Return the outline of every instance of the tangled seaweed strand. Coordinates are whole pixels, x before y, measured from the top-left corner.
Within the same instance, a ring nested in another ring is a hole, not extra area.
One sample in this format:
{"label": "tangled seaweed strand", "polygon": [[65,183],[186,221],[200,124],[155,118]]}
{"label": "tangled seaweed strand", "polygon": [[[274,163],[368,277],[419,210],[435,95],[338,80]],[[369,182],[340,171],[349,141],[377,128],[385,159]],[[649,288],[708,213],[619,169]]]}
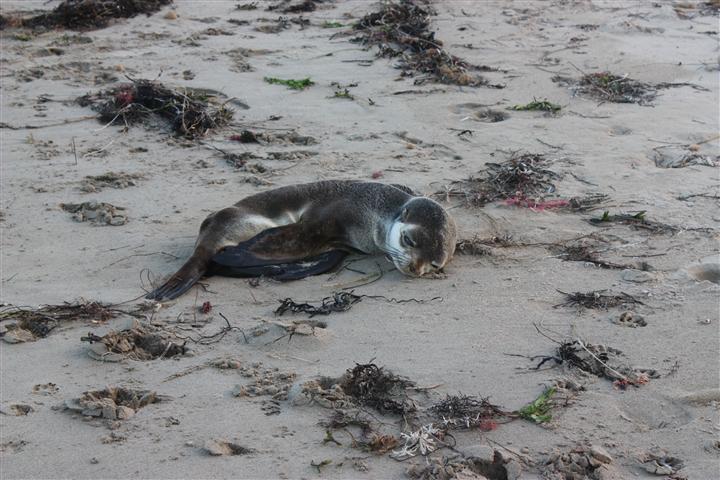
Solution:
{"label": "tangled seaweed strand", "polygon": [[472,428],[478,427],[484,430],[490,430],[494,428],[492,420],[498,418],[509,417],[513,415],[509,412],[503,411],[500,407],[489,402],[489,398],[479,398],[477,397],[460,394],[458,395],[447,395],[445,399],[431,406],[430,411],[443,421],[446,425],[454,427]]}
{"label": "tangled seaweed strand", "polygon": [[344,393],[352,397],[362,405],[373,408],[381,412],[389,412],[403,415],[416,409],[408,400],[404,388],[414,385],[411,381],[397,376],[372,363],[367,364],[358,364],[353,368],[348,370],[341,379],[340,385]]}
{"label": "tangled seaweed strand", "polygon": [[[434,13],[431,9],[419,6],[412,0],[402,0],[398,3],[388,2],[383,4],[380,10],[366,15],[353,27],[363,33],[363,37],[355,39],[365,44],[379,46],[379,56],[392,58],[399,57],[404,76],[411,76],[419,72],[440,83],[473,86],[487,85],[488,81],[479,76],[469,74],[467,70],[478,69],[446,51],[441,41],[435,38],[435,32],[430,30],[430,15]],[[415,83],[420,84],[425,81],[418,79]]]}
{"label": "tangled seaweed strand", "polygon": [[105,321],[127,312],[111,308],[112,306],[102,304],[98,302],[76,303],[66,303],[59,305],[46,305],[36,309],[28,309],[20,307],[9,306],[0,312],[0,321],[13,320],[17,321],[15,328],[19,328],[30,331],[35,337],[44,338],[63,321],[78,320],[94,320]]}
{"label": "tangled seaweed strand", "polygon": [[555,308],[563,306],[576,306],[591,309],[606,309],[622,305],[635,304],[644,305],[644,303],[632,296],[624,292],[619,295],[609,295],[603,294],[604,290],[594,291],[583,293],[580,292],[568,293],[557,290],[561,293],[566,296],[566,301],[555,306]]}
{"label": "tangled seaweed strand", "polygon": [[545,168],[548,162],[543,155],[524,153],[514,155],[508,160],[502,163],[488,163],[479,177],[472,177],[466,180],[455,182],[448,192],[442,191],[436,192],[436,195],[441,195],[464,198],[470,205],[481,207],[492,201],[513,199],[517,201],[524,199],[536,198],[556,190],[552,180],[560,177],[557,173]]}
{"label": "tangled seaweed strand", "polygon": [[33,28],[41,27],[50,29],[55,28],[66,28],[74,30],[92,30],[106,27],[116,18],[130,18],[140,14],[150,15],[160,10],[163,6],[171,4],[173,0],[65,0],[52,11],[18,21],[23,26]]}
{"label": "tangled seaweed strand", "polygon": [[298,303],[290,298],[285,299],[280,301],[281,305],[276,309],[274,313],[281,316],[289,311],[293,313],[308,313],[311,318],[316,315],[328,315],[332,313],[349,311],[352,306],[360,301],[363,296],[354,294],[349,292],[339,292],[333,294],[333,296],[324,298],[320,306],[315,306],[308,303]]}
{"label": "tangled seaweed strand", "polygon": [[78,103],[83,106],[92,105],[95,110],[99,112],[99,121],[112,124],[121,121],[126,125],[142,120],[154,113],[168,121],[175,132],[188,138],[195,138],[203,136],[211,129],[225,125],[233,118],[233,111],[224,105],[214,106],[210,104],[210,96],[205,92],[190,90],[174,90],[166,87],[158,82],[143,79],[133,80],[131,84],[122,85],[112,90],[95,95],[87,95],[79,98]]}
{"label": "tangled seaweed strand", "polygon": [[570,87],[575,93],[605,102],[620,103],[634,103],[640,105],[649,105],[655,100],[658,94],[658,90],[686,86],[697,90],[706,91],[705,87],[689,83],[669,83],[665,82],[654,84],[643,82],[630,78],[626,75],[620,76],[606,71],[583,74],[578,80],[558,75],[551,78],[555,82]]}

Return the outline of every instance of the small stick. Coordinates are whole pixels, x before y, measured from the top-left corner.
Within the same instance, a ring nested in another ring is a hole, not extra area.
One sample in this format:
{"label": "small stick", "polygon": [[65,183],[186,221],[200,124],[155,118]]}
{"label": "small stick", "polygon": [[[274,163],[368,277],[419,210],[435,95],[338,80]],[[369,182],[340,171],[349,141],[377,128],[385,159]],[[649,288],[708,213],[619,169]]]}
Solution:
{"label": "small stick", "polygon": [[75,137],[72,137],[72,143],[74,156],[75,162],[75,166],[79,165],[78,164],[78,158],[77,154],[75,141]]}

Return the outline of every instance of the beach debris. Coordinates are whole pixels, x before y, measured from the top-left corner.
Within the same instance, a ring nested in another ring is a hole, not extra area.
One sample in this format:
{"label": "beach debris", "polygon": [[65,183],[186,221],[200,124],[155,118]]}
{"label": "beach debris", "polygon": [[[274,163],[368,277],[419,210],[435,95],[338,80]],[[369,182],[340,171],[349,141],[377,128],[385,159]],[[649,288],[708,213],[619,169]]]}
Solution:
{"label": "beach debris", "polygon": [[621,313],[616,319],[612,320],[615,324],[632,328],[643,327],[647,326],[647,322],[642,315],[629,311]]}
{"label": "beach debris", "polygon": [[122,123],[127,128],[132,124],[156,116],[168,122],[175,133],[193,139],[206,135],[210,130],[224,126],[232,119],[234,112],[219,100],[224,97],[221,93],[206,89],[170,88],[156,81],[137,79],[128,84],[123,84],[109,90],[78,97],[77,102],[82,106],[91,106],[98,114],[99,121],[108,124]]}
{"label": "beach debris", "polygon": [[16,323],[8,325],[6,331],[2,335],[2,339],[8,343],[19,343],[31,341],[47,337],[51,331],[63,322],[78,320],[89,320],[95,322],[104,322],[127,312],[116,309],[112,306],[96,302],[79,301],[75,303],[66,303],[59,305],[45,305],[35,309],[10,305],[3,307],[0,311],[0,322],[9,321],[15,321]]}
{"label": "beach debris", "polygon": [[720,15],[720,0],[706,0],[708,1],[694,2],[680,2],[673,4],[673,8],[678,16],[678,17],[686,19],[692,19],[699,15],[702,16],[716,16]]}
{"label": "beach debris", "polygon": [[123,172],[108,172],[104,174],[95,176],[86,176],[79,188],[84,192],[89,193],[95,193],[100,191],[104,188],[109,188],[122,189],[137,185],[136,181],[145,177],[140,174],[131,174]]}
{"label": "beach debris", "polygon": [[115,362],[120,361],[126,358],[143,361],[161,358],[169,358],[185,354],[187,350],[185,343],[178,344],[168,339],[166,335],[155,331],[149,326],[142,326],[137,320],[133,319],[130,325],[121,330],[110,332],[103,336],[96,335],[91,332],[81,338],[81,341],[90,343],[91,347],[88,351],[88,355],[95,360]]}
{"label": "beach debris", "polygon": [[302,79],[282,79],[274,77],[264,77],[264,81],[267,83],[272,84],[286,85],[289,89],[298,90],[303,90],[315,84],[309,77]]}
{"label": "beach debris", "polygon": [[549,455],[544,464],[543,470],[544,478],[563,480],[577,479],[600,480],[605,480],[611,478],[609,468],[613,462],[612,458],[601,446],[593,446],[589,447],[581,446],[562,452],[555,452]]}
{"label": "beach debris", "polygon": [[503,89],[504,85],[490,85],[488,81],[474,72],[488,69],[472,65],[449,53],[443,46],[443,42],[435,37],[435,33],[430,28],[430,17],[435,11],[425,3],[421,5],[416,0],[401,0],[397,2],[383,2],[377,11],[367,14],[354,25],[354,29],[362,33],[355,41],[379,47],[378,57],[398,58],[402,76],[420,76],[415,79],[415,85],[422,84],[429,80],[441,83],[469,86],[488,86]]}
{"label": "beach debris", "polygon": [[480,456],[462,455],[425,457],[420,464],[413,464],[406,472],[410,478],[425,480],[448,480],[453,479],[474,480],[518,480],[522,473],[522,468],[519,462],[513,458],[504,456],[501,451],[486,447],[487,455]]}
{"label": "beach debris", "polygon": [[604,211],[603,215],[598,218],[591,218],[587,220],[591,225],[600,227],[612,224],[618,224],[627,225],[637,230],[643,230],[658,234],[671,234],[681,230],[677,227],[659,222],[648,220],[646,217],[646,211],[641,211],[630,214],[615,214],[611,215],[609,211]]}
{"label": "beach debris", "polygon": [[706,154],[699,151],[691,149],[692,145],[687,147],[679,147],[670,145],[654,148],[650,157],[658,168],[681,168],[689,166],[703,166],[716,167],[720,166],[720,155],[710,153]]}
{"label": "beach debris", "polygon": [[635,103],[641,105],[647,105],[652,103],[658,95],[658,90],[676,87],[688,86],[700,91],[709,91],[705,88],[691,83],[664,83],[653,84],[635,80],[626,75],[617,75],[607,71],[584,73],[579,79],[575,79],[558,75],[554,76],[552,80],[561,85],[569,87],[576,94],[589,97],[603,102],[624,103]]}
{"label": "beach debris", "polygon": [[[324,377],[306,382],[301,387],[302,400],[296,399],[293,403],[316,403],[324,407],[338,411],[360,407],[370,407],[382,413],[388,413],[404,415],[415,411],[416,407],[405,390],[415,384],[408,379],[397,376],[384,368],[372,363],[358,364],[339,378]],[[338,428],[338,422],[328,427]]]}
{"label": "beach debris", "polygon": [[386,412],[402,414],[416,410],[415,406],[406,393],[406,388],[415,385],[411,380],[396,375],[373,363],[359,364],[348,370],[340,379],[339,384],[343,391],[361,405],[373,408],[382,413]]}
{"label": "beach debris", "polygon": [[446,190],[438,191],[434,195],[450,198],[461,198],[468,204],[472,206],[481,207],[493,201],[513,199],[514,203],[524,200],[532,201],[536,203],[541,202],[545,195],[554,193],[556,188],[553,182],[561,176],[547,168],[549,162],[542,154],[518,153],[513,154],[508,160],[502,163],[487,163],[485,169],[480,172],[479,176],[453,182]]}
{"label": "beach debris", "polygon": [[489,398],[480,398],[473,396],[460,394],[456,395],[447,395],[445,399],[430,406],[429,410],[443,423],[446,428],[462,428],[466,429],[477,428],[483,431],[491,431],[497,428],[497,420],[511,416],[511,413],[505,411],[500,407],[489,402]]}
{"label": "beach debris", "polygon": [[254,452],[253,450],[245,447],[237,443],[228,441],[224,439],[210,439],[204,445],[203,450],[208,454],[212,456],[241,455],[249,454]]}
{"label": "beach debris", "polygon": [[[295,131],[271,133],[254,132],[246,129],[237,134],[232,135],[227,139],[241,143],[257,143],[263,145],[277,144],[296,145],[305,145],[303,146],[313,145],[318,143],[317,139],[311,136],[301,135]],[[261,158],[247,152],[243,152],[248,156],[244,159]],[[268,158],[279,159],[269,155]],[[309,157],[314,152],[308,152]],[[272,152],[275,154],[281,153],[279,152]]]}
{"label": "beach debris", "polygon": [[[274,401],[280,401],[288,399],[288,393],[297,375],[292,372],[282,372],[275,368],[265,368],[260,362],[246,365],[242,364],[237,368],[240,375],[251,380],[248,384],[236,386],[231,394],[237,397],[252,397],[269,396]],[[214,364],[218,369],[220,364]],[[235,369],[234,365],[228,368]]]}
{"label": "beach debris", "polygon": [[558,364],[566,363],[571,367],[576,368],[585,373],[613,381],[613,385],[617,388],[623,390],[632,385],[638,387],[649,382],[651,378],[656,378],[660,376],[656,370],[643,368],[633,368],[622,362],[620,358],[623,354],[620,350],[600,344],[594,345],[577,338],[559,342],[555,355],[534,357],[542,359],[533,369],[538,370],[542,365],[551,360]]}
{"label": "beach debris", "polygon": [[273,11],[278,10],[282,13],[301,13],[315,11],[317,7],[317,5],[322,3],[326,0],[299,0],[294,2],[291,0],[280,0],[280,1],[267,7],[265,11]]}
{"label": "beach debris", "polygon": [[318,306],[307,303],[297,303],[289,297],[280,301],[280,306],[275,310],[275,314],[281,316],[288,312],[295,313],[307,313],[311,318],[317,315],[327,315],[338,312],[344,312],[350,310],[354,304],[358,303],[364,297],[350,292],[335,292],[332,296],[323,298],[320,305]]}
{"label": "beach debris", "polygon": [[12,403],[5,407],[0,407],[0,414],[12,416],[25,416],[35,411],[33,407],[26,404]]}
{"label": "beach debris", "polygon": [[678,471],[683,468],[684,462],[679,458],[668,455],[664,452],[656,454],[656,453],[645,452],[638,456],[638,460],[642,465],[643,469],[647,472],[652,474],[664,476],[674,475]]}
{"label": "beach debris", "polygon": [[345,27],[345,25],[339,22],[333,21],[326,21],[321,24],[320,25],[321,28],[340,28]]}
{"label": "beach debris", "polygon": [[534,98],[533,101],[526,104],[518,104],[508,107],[508,110],[521,111],[541,111],[548,112],[554,114],[560,111],[562,107],[560,105],[550,102],[546,99],[542,100],[538,100]]}
{"label": "beach debris", "polygon": [[616,295],[610,294],[606,294],[607,290],[599,290],[587,292],[577,292],[569,293],[558,290],[559,293],[565,295],[565,301],[554,306],[555,308],[563,306],[564,307],[572,306],[581,309],[602,309],[606,310],[612,307],[622,306],[625,308],[635,305],[644,305],[644,303],[632,296],[623,292]]}
{"label": "beach debris", "polygon": [[611,269],[622,269],[635,268],[625,264],[620,264],[599,259],[597,246],[593,244],[580,241],[552,246],[551,250],[555,252],[557,257],[565,261],[571,261],[588,263],[600,268]]}
{"label": "beach debris", "polygon": [[102,418],[113,421],[130,419],[140,409],[150,404],[160,402],[169,398],[160,396],[155,392],[148,390],[140,390],[118,386],[110,386],[102,390],[84,392],[81,397],[65,401],[65,408],[71,411],[79,413],[85,416]]}
{"label": "beach debris", "polygon": [[488,247],[484,239],[480,239],[477,235],[471,239],[461,239],[456,244],[455,252],[460,255],[477,256],[484,256],[491,255],[491,251]]}
{"label": "beach debris", "polygon": [[[288,336],[288,341],[289,343],[294,335],[309,336],[314,336],[317,329],[324,330],[328,326],[327,322],[309,319],[305,320],[295,320],[291,322],[270,321],[265,323],[281,328],[280,329],[285,333],[271,342],[276,342]],[[260,335],[267,332],[266,325],[262,325],[260,328],[250,332],[251,335]]]}
{"label": "beach debris", "polygon": [[505,112],[488,108],[475,112],[474,116],[477,121],[488,123],[496,123],[506,120],[511,117]]}
{"label": "beach debris", "polygon": [[145,14],[149,16],[158,11],[164,6],[171,4],[173,0],[64,0],[56,8],[51,11],[27,18],[4,17],[0,25],[17,26],[32,28],[52,29],[63,28],[84,31],[105,28],[117,19],[124,18],[130,18],[140,14]]}
{"label": "beach debris", "polygon": [[400,449],[393,451],[390,456],[397,460],[405,460],[418,455],[426,456],[433,452],[443,445],[443,439],[445,434],[444,430],[437,428],[431,423],[422,426],[418,429],[409,433],[401,432],[400,439],[404,442]]}
{"label": "beach debris", "polygon": [[551,410],[554,407],[553,398],[557,391],[557,387],[549,387],[544,390],[535,400],[518,410],[518,417],[540,424],[549,422],[552,418]]}
{"label": "beach debris", "polygon": [[124,207],[119,207],[103,202],[91,201],[77,204],[71,203],[63,203],[59,206],[64,210],[72,214],[72,219],[78,222],[89,222],[95,225],[102,226],[106,225],[115,226],[120,226],[128,223],[128,218]]}
{"label": "beach debris", "polygon": [[318,474],[322,473],[321,469],[324,467],[332,464],[332,460],[330,459],[324,459],[320,461],[311,460],[310,465],[311,466],[315,468],[317,470]]}
{"label": "beach debris", "polygon": [[37,384],[32,387],[32,394],[47,396],[56,394],[59,390],[59,387],[54,383],[50,382],[45,384]]}

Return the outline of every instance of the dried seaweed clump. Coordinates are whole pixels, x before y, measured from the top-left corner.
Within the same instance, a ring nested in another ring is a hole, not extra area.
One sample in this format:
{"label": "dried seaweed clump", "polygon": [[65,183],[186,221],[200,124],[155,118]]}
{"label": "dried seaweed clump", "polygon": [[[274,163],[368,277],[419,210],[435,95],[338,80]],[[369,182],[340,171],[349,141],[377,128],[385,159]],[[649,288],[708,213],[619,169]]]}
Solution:
{"label": "dried seaweed clump", "polygon": [[335,312],[341,312],[348,311],[355,304],[362,300],[363,296],[355,295],[350,292],[335,292],[332,297],[325,297],[319,306],[312,305],[308,303],[297,303],[289,297],[280,301],[281,305],[276,309],[274,313],[281,316],[289,311],[293,313],[307,313],[311,318],[316,315],[328,315]]}
{"label": "dried seaweed clump", "polygon": [[605,102],[622,103],[633,103],[641,105],[647,105],[652,103],[658,95],[658,90],[676,87],[688,86],[698,90],[707,91],[704,87],[689,83],[669,83],[665,82],[654,84],[638,81],[628,77],[627,75],[619,76],[606,71],[584,74],[578,79],[560,76],[553,76],[553,81],[565,86],[569,86],[574,93]]}
{"label": "dried seaweed clump", "polygon": [[589,223],[595,226],[605,226],[613,223],[627,225],[638,230],[644,230],[658,234],[672,234],[679,230],[677,227],[659,222],[648,220],[645,215],[647,211],[642,211],[632,214],[616,214],[612,215],[606,210],[601,217],[588,219]]}
{"label": "dried seaweed clump", "polygon": [[212,129],[224,126],[229,123],[233,116],[233,110],[218,101],[217,97],[206,90],[180,89],[172,89],[154,81],[139,79],[110,90],[91,95],[86,95],[78,99],[78,103],[83,106],[92,106],[99,114],[99,120],[104,123],[121,123],[128,126],[153,116],[157,116],[167,121],[175,132],[188,138],[196,138],[204,136]]}
{"label": "dried seaweed clump", "polygon": [[569,293],[558,291],[566,297],[564,302],[554,307],[567,306],[575,306],[580,308],[595,309],[602,309],[606,310],[612,307],[622,306],[627,307],[633,305],[643,305],[645,304],[631,295],[623,292],[618,295],[610,295],[604,294],[605,290],[600,290],[582,293],[582,292]]}
{"label": "dried seaweed clump", "polygon": [[59,305],[46,305],[36,309],[17,307],[11,305],[3,308],[0,314],[0,321],[13,320],[17,322],[8,326],[6,331],[0,334],[5,342],[12,343],[19,343],[47,337],[51,331],[62,322],[77,320],[85,320],[104,321],[116,317],[124,312],[96,302],[78,302],[76,303],[66,303]]}
{"label": "dried seaweed clump", "polygon": [[639,386],[648,383],[651,378],[658,378],[659,375],[656,370],[648,369],[639,369],[631,367],[622,362],[619,357],[623,355],[620,350],[603,345],[595,345],[577,339],[561,342],[557,349],[556,356],[544,357],[536,367],[537,369],[546,362],[552,360],[558,363],[565,363],[586,373],[611,380],[619,388],[625,388],[630,385]]}
{"label": "dried seaweed clump", "polygon": [[[302,388],[302,394],[306,401],[313,402],[342,413],[343,418],[348,419],[348,412],[354,411],[359,407],[370,407],[382,413],[389,413],[405,415],[416,411],[416,407],[405,390],[415,384],[409,380],[395,375],[381,367],[371,363],[366,364],[358,364],[339,378],[324,377],[305,383]],[[339,428],[339,425],[327,425],[332,428]]]}
{"label": "dried seaweed clump", "polygon": [[436,195],[462,198],[470,205],[480,207],[497,200],[510,200],[514,202],[531,201],[538,204],[546,194],[552,194],[556,190],[553,180],[560,178],[558,174],[546,168],[549,163],[542,154],[514,154],[509,160],[502,163],[486,163],[486,169],[480,172],[480,176],[454,182],[447,191],[438,191]]}
{"label": "dried seaweed clump", "polygon": [[65,401],[65,408],[80,413],[85,416],[104,418],[110,420],[123,420],[131,418],[138,410],[150,404],[161,402],[164,398],[152,391],[110,386],[102,390],[84,392],[80,398]]}
{"label": "dried seaweed clump", "polygon": [[130,18],[140,14],[150,15],[158,11],[164,6],[171,4],[173,0],[65,0],[53,10],[27,19],[21,19],[20,23],[23,27],[52,29],[57,28],[66,28],[74,30],[90,30],[104,28],[111,24],[115,19],[124,18]]}
{"label": "dried seaweed clump", "polygon": [[410,380],[397,376],[381,367],[369,362],[369,364],[358,364],[353,368],[348,370],[340,380],[339,384],[343,391],[362,405],[371,407],[383,413],[387,412],[399,414],[403,414],[417,410],[415,406],[409,399],[406,393],[406,388],[415,385]]}
{"label": "dried seaweed clump", "polygon": [[490,403],[488,398],[481,398],[460,394],[458,395],[447,395],[445,399],[431,406],[430,410],[437,418],[441,420],[446,427],[453,428],[467,428],[465,429],[478,428],[484,431],[494,430],[497,426],[495,419],[508,417],[509,413],[504,411],[498,406]]}
{"label": "dried seaweed clump", "polygon": [[398,2],[384,2],[379,10],[366,15],[353,27],[364,35],[356,40],[368,45],[379,46],[379,57],[399,57],[403,76],[412,76],[418,73],[424,74],[426,78],[418,79],[414,83],[421,84],[428,78],[439,83],[473,86],[488,85],[487,80],[477,75],[473,75],[468,71],[480,69],[445,51],[442,41],[435,38],[435,32],[430,30],[430,15],[435,13],[428,7],[422,7],[412,0],[402,0]]}

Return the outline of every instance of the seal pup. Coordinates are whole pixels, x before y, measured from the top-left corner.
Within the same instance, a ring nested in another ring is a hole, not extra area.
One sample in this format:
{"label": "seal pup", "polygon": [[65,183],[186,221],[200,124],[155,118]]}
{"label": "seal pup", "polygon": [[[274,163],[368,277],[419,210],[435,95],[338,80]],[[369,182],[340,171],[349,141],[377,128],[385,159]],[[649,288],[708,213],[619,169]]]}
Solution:
{"label": "seal pup", "polygon": [[247,262],[248,256],[276,263],[286,263],[320,255],[335,250],[340,250],[370,254],[385,254],[404,275],[419,276],[442,269],[454,255],[456,239],[456,223],[442,206],[428,198],[416,196],[406,186],[348,180],[330,180],[277,188],[247,197],[232,206],[211,214],[202,222],[194,251],[185,264],[162,285],[145,297],[159,301],[179,297],[208,272],[217,254],[218,264],[233,265],[233,255],[239,244],[247,242],[238,256],[237,264],[240,268]]}

